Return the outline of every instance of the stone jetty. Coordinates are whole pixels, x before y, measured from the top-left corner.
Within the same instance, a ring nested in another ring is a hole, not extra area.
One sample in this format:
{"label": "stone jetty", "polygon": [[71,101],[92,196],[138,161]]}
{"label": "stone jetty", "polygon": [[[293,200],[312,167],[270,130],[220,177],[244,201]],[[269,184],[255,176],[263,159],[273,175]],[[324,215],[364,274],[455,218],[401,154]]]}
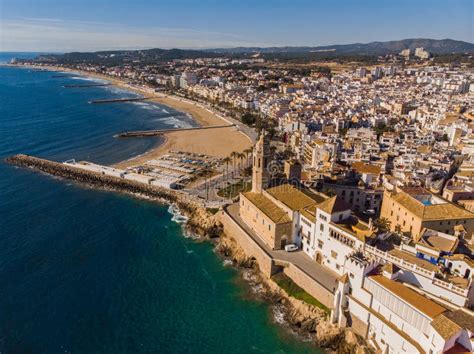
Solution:
{"label": "stone jetty", "polygon": [[184,193],[179,191],[167,189],[117,177],[107,175],[92,171],[85,170],[61,163],[32,156],[22,154],[18,154],[7,158],[6,162],[17,166],[29,168],[52,175],[84,183],[90,186],[127,193],[140,196],[159,201],[164,203],[176,205],[182,214],[188,217],[187,230],[202,237],[216,237],[220,232],[220,222],[200,203],[192,199]]}

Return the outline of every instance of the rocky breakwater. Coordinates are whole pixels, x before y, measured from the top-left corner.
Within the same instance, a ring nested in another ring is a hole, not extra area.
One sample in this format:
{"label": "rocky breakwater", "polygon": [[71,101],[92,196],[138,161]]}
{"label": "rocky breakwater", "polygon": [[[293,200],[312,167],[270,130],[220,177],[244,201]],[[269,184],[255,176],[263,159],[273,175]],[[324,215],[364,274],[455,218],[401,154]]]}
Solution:
{"label": "rocky breakwater", "polygon": [[229,260],[240,269],[243,278],[250,286],[255,297],[267,302],[271,305],[272,310],[275,321],[290,328],[294,332],[305,339],[313,341],[316,346],[326,349],[331,353],[365,354],[372,352],[363,339],[348,328],[340,328],[336,325],[329,322],[329,316],[324,310],[288,295],[276,282],[266,277],[259,271],[258,264],[254,259],[247,256],[245,252],[232,237],[223,233],[216,243],[216,250],[220,255]]}
{"label": "rocky breakwater", "polygon": [[221,227],[220,223],[215,216],[208,212],[204,206],[181,192],[124,179],[119,177],[104,175],[98,172],[88,171],[69,165],[49,160],[22,154],[18,154],[7,158],[5,162],[18,166],[28,168],[59,177],[80,182],[93,187],[122,192],[169,204],[173,204],[179,209],[180,213],[186,216],[189,219],[185,226],[188,232],[192,233],[200,237],[215,237],[219,235],[221,231]]}

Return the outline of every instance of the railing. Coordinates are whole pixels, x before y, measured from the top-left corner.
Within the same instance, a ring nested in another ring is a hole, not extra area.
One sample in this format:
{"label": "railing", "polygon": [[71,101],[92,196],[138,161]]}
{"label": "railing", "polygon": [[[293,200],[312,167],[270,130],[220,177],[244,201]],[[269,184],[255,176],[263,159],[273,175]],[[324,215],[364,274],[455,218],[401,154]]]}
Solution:
{"label": "railing", "polygon": [[363,249],[370,254],[390,262],[403,268],[408,269],[418,274],[422,275],[431,279],[433,285],[436,285],[453,292],[459,295],[466,297],[468,296],[468,289],[465,289],[448,282],[435,278],[436,272],[427,270],[421,267],[397,257],[394,256],[386,252],[380,250],[375,247],[366,244]]}
{"label": "railing", "polygon": [[414,272],[434,280],[435,275],[435,271],[430,271],[402,259],[394,256],[385,251],[385,252],[378,249],[375,247],[367,245],[364,246],[364,250],[371,254],[393,263],[404,268],[408,268]]}
{"label": "railing", "polygon": [[444,288],[460,295],[466,297],[468,296],[468,289],[465,289],[448,282],[438,279],[434,278],[436,279],[433,279],[433,284]]}

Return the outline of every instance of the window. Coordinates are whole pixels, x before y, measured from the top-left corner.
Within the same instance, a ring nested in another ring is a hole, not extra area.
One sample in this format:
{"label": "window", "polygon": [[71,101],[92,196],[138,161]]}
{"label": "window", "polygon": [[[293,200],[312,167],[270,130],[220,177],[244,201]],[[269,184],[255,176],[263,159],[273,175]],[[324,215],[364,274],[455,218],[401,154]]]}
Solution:
{"label": "window", "polygon": [[269,224],[268,226],[268,230],[271,231],[271,225]]}
{"label": "window", "polygon": [[324,230],[324,225],[322,224],[320,224],[320,231],[323,232]]}
{"label": "window", "polygon": [[266,220],[262,219],[262,225],[265,225],[265,221]]}
{"label": "window", "polygon": [[319,215],[319,216],[322,220],[327,221],[327,217],[322,214]]}
{"label": "window", "polygon": [[333,251],[331,251],[331,257],[335,259],[337,258],[337,252]]}
{"label": "window", "polygon": [[323,247],[323,241],[319,240],[318,241],[318,248],[322,249]]}

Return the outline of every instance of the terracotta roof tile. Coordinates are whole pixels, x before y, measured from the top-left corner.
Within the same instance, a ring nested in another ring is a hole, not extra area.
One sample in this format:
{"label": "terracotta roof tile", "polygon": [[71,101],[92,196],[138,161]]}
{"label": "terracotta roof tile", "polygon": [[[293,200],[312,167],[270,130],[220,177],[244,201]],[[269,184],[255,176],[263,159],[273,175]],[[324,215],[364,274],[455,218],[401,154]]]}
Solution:
{"label": "terracotta roof tile", "polygon": [[291,220],[287,214],[278,206],[272,201],[260,193],[248,192],[243,194],[245,198],[246,198],[274,222],[277,223],[284,223],[291,222]]}
{"label": "terracotta roof tile", "polygon": [[[392,199],[420,218],[425,219],[437,220],[444,219],[453,219],[474,218],[474,214],[454,204],[447,201],[445,203],[439,204],[425,205],[409,194],[402,191],[398,193],[393,194]],[[422,193],[430,193],[425,191]]]}
{"label": "terracotta roof tile", "polygon": [[284,184],[279,186],[267,189],[266,192],[276,199],[280,201],[284,204],[289,208],[295,211],[315,204],[320,202],[324,200],[324,198],[306,191],[304,192],[300,190],[289,184]]}
{"label": "terracotta roof tile", "polygon": [[365,162],[355,162],[352,164],[352,168],[361,174],[373,174],[378,175],[382,172],[380,166],[373,165],[364,163]]}
{"label": "terracotta roof tile", "polygon": [[449,339],[456,334],[461,330],[461,327],[452,321],[447,317],[443,314],[442,314],[438,316],[431,322],[431,325],[441,336],[444,340],[448,340]]}

